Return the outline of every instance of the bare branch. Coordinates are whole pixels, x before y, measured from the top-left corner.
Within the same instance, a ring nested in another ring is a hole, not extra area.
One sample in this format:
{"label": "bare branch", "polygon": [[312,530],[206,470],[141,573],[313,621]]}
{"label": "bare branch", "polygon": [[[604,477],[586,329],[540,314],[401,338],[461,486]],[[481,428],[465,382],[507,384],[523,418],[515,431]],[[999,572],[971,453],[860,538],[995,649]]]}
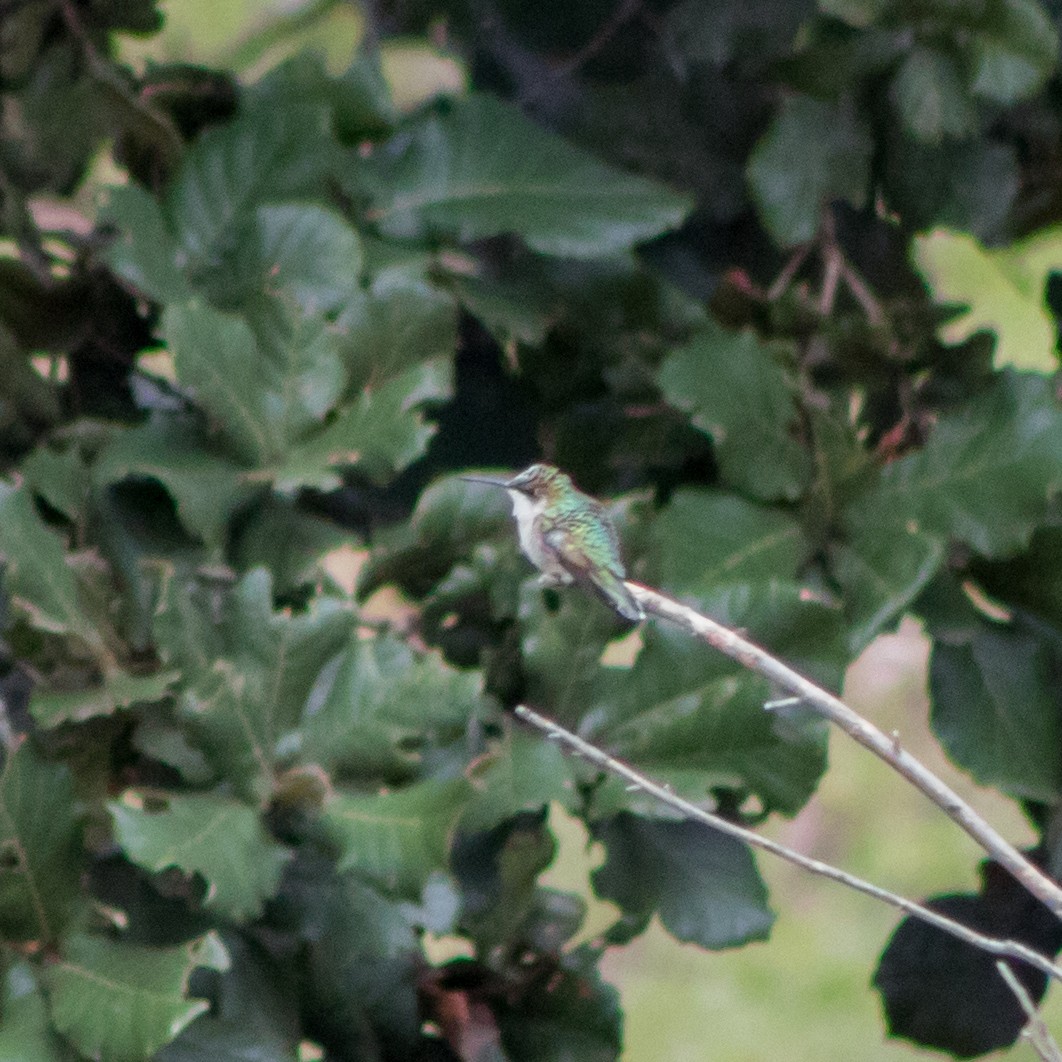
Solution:
{"label": "bare branch", "polygon": [[1047,1027],[1027,991],[1006,962],[999,960],[996,964],[999,973],[1018,1000],[1029,1021],[1021,1034],[1044,1062],[1062,1062],[1062,1052]]}
{"label": "bare branch", "polygon": [[1054,979],[1062,980],[1062,969],[1046,957],[1019,942],[986,936],[930,909],[831,865],[809,857],[695,805],[554,722],[523,705],[514,708],[515,715],[589,762],[623,779],[685,817],[743,841],[751,846],[771,853],[810,872],[837,882],[903,911],[970,945],[990,953],[1027,962]]}
{"label": "bare branch", "polygon": [[854,740],[881,758],[939,807],[1033,895],[1058,917],[1062,919],[1062,888],[1027,859],[943,781],[903,748],[897,735],[888,736],[838,698],[801,675],[761,648],[708,617],[650,588],[628,581],[627,586],[646,612],[679,625],[697,638],[749,669],[763,676],[788,693],[798,697],[811,708],[838,726]]}

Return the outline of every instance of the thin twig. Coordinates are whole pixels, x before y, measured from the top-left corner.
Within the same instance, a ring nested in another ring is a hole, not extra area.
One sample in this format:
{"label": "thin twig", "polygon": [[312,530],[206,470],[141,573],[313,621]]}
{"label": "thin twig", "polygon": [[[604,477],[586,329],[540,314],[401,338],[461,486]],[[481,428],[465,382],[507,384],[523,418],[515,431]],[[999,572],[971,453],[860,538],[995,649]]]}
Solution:
{"label": "thin twig", "polygon": [[517,705],[513,711],[518,717],[569,748],[574,753],[600,768],[620,777],[682,815],[777,856],[810,872],[837,882],[903,911],[972,946],[993,954],[1024,961],[1057,980],[1062,980],[1062,969],[1046,957],[1019,942],[986,936],[930,909],[823,862],[804,855],[689,802],[561,726],[524,705]]}
{"label": "thin twig", "polygon": [[708,617],[650,588],[628,581],[627,586],[645,611],[681,626],[697,638],[749,669],[763,676],[786,692],[799,697],[811,708],[838,726],[854,740],[881,758],[939,807],[1033,895],[1058,917],[1062,919],[1062,888],[1029,861],[944,782],[902,747],[896,736],[888,736],[838,698],[801,675],[764,650]]}
{"label": "thin twig", "polygon": [[1062,1062],[1062,1051],[1048,1029],[1033,1001],[1027,991],[1006,962],[1000,960],[995,964],[1001,976],[1016,997],[1028,1020],[1022,1034],[1043,1062]]}
{"label": "thin twig", "polygon": [[793,253],[766,292],[766,298],[770,301],[775,301],[781,297],[789,287],[801,267],[807,258],[814,245],[809,242],[798,247]]}
{"label": "thin twig", "polygon": [[880,304],[867,285],[848,259],[842,254],[841,258],[842,272],[842,278],[847,285],[852,294],[860,304],[868,320],[872,325],[879,326],[884,322],[884,313]]}
{"label": "thin twig", "polygon": [[101,88],[112,93],[114,98],[153,130],[155,143],[167,163],[174,163],[180,156],[184,147],[184,141],[170,116],[140,96],[127,85],[113,65],[100,53],[89,32],[83,24],[73,0],[58,0],[58,8],[64,24],[69,32],[78,42],[89,74]]}

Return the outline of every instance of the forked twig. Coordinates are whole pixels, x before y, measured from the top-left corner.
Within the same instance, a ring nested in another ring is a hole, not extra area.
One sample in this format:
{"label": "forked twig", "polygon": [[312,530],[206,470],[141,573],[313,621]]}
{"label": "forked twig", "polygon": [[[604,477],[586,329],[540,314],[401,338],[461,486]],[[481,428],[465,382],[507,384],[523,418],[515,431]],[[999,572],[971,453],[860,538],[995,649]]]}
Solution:
{"label": "forked twig", "polygon": [[1015,996],[1028,1019],[1022,1035],[1041,1059],[1045,1062],[1062,1062],[1062,1052],[1047,1027],[1029,994],[1005,961],[1000,960],[995,964],[1001,976]]}
{"label": "forked twig", "polygon": [[743,841],[751,846],[771,853],[814,874],[833,880],[903,911],[966,943],[992,954],[1027,962],[1049,976],[1062,981],[1062,969],[1046,957],[1019,942],[986,936],[930,909],[831,865],[809,857],[695,805],[561,726],[524,705],[514,707],[515,715],[589,762],[621,778],[687,818]]}

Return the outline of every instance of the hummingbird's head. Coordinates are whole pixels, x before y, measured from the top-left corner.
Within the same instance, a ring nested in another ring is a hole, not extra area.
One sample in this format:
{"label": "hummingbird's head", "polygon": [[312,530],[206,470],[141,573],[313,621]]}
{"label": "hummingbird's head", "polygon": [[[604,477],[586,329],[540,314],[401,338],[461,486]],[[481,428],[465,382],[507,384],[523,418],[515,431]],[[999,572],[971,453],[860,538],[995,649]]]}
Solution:
{"label": "hummingbird's head", "polygon": [[507,489],[518,491],[534,499],[547,498],[555,492],[571,485],[570,477],[557,468],[549,464],[537,463],[532,465],[506,483]]}
{"label": "hummingbird's head", "polygon": [[555,466],[537,462],[510,479],[473,475],[460,476],[466,481],[484,483],[505,488],[515,494],[523,495],[532,500],[548,499],[556,493],[572,486],[570,478]]}

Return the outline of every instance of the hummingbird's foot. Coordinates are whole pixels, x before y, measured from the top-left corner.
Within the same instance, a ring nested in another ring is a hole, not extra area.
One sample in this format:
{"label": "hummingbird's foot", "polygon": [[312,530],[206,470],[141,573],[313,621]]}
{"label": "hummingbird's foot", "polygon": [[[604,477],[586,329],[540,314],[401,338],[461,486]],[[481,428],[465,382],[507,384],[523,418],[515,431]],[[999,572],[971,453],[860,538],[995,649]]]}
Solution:
{"label": "hummingbird's foot", "polygon": [[573,577],[568,573],[563,571],[558,573],[541,573],[538,578],[538,585],[543,588],[555,588],[571,585],[574,581]]}

